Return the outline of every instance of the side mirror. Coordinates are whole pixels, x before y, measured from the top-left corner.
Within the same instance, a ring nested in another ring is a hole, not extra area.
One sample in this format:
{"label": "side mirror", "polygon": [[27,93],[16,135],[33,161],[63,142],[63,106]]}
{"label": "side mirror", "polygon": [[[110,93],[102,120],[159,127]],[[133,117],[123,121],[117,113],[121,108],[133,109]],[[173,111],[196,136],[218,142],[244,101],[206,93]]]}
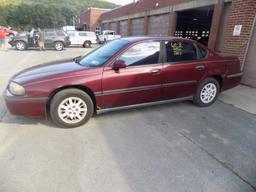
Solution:
{"label": "side mirror", "polygon": [[125,61],[121,60],[117,60],[113,63],[112,68],[113,70],[117,71],[122,68],[126,68],[127,67],[125,63]]}
{"label": "side mirror", "polygon": [[80,61],[82,57],[83,56],[80,56],[73,58],[73,61],[77,62],[76,63]]}

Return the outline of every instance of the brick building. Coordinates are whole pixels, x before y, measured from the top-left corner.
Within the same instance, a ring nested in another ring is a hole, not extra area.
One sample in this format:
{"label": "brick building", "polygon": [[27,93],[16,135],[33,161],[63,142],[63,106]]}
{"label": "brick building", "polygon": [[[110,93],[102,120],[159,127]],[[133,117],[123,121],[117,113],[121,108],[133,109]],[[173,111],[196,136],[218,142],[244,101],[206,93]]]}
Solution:
{"label": "brick building", "polygon": [[192,38],[196,39],[208,45],[208,47],[222,53],[232,54],[238,56],[241,62],[241,66],[244,72],[243,83],[249,85],[256,87],[256,26],[255,22],[256,8],[256,0],[138,0],[131,4],[108,11],[105,11],[99,15],[95,16],[86,14],[83,18],[93,19],[96,26],[102,29],[111,29],[116,31],[123,36],[139,36],[143,35],[160,36],[174,35],[179,37]]}
{"label": "brick building", "polygon": [[89,30],[94,31],[96,31],[96,28],[99,27],[99,18],[106,12],[110,11],[110,9],[106,9],[96,8],[91,7],[84,11],[77,17],[77,22],[76,20],[77,25],[76,28],[80,30],[89,31]]}

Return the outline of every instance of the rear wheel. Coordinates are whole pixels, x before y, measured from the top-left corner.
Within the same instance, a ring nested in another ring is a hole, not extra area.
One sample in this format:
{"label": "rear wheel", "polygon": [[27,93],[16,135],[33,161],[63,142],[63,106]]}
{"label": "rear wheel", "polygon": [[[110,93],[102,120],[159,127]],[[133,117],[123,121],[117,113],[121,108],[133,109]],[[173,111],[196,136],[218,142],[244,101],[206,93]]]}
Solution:
{"label": "rear wheel", "polygon": [[57,93],[53,98],[50,104],[50,115],[54,123],[60,127],[65,128],[71,128],[80,126],[84,124],[92,117],[94,109],[92,100],[91,100],[90,96],[83,91],[78,89],[67,89]]}
{"label": "rear wheel", "polygon": [[85,41],[83,46],[86,48],[90,48],[91,46],[91,42],[89,41]]}
{"label": "rear wheel", "polygon": [[15,44],[16,49],[22,51],[26,49],[26,43],[22,41],[17,41]]}
{"label": "rear wheel", "polygon": [[208,78],[203,81],[202,82],[199,86],[193,100],[195,104],[202,107],[206,107],[209,106],[215,102],[217,98],[220,91],[220,87],[219,83],[216,79],[212,78]]}
{"label": "rear wheel", "polygon": [[64,49],[64,46],[62,42],[55,42],[54,47],[57,51],[60,51]]}

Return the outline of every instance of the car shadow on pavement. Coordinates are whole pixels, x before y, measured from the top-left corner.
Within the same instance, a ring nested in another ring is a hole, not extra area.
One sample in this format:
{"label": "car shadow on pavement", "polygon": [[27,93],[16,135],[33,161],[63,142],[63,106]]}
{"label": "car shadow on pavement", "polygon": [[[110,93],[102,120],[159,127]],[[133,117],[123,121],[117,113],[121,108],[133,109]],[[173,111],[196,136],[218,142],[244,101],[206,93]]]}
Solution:
{"label": "car shadow on pavement", "polygon": [[[50,118],[51,117],[47,117],[47,119],[35,119],[27,117],[20,116],[16,116],[9,113],[5,107],[4,111],[4,115],[0,118],[0,123],[12,124],[21,125],[36,125],[40,124],[46,127],[56,128],[57,129],[61,129],[61,128],[55,125]],[[101,118],[105,118],[122,115],[122,116],[126,116],[130,114],[136,113],[138,112],[142,114],[146,111],[151,110],[156,110],[156,112],[160,110],[164,110],[165,108],[169,108],[176,105],[180,102],[174,103],[164,104],[149,106],[139,107],[130,109],[118,110],[110,111],[93,115],[92,120],[96,121]],[[192,102],[188,101],[183,101],[185,102],[181,102],[182,103],[193,106]],[[80,126],[83,127],[87,125],[85,125]],[[77,128],[72,128],[75,129]]]}
{"label": "car shadow on pavement", "polygon": [[[206,108],[202,108],[195,106],[190,102],[181,102],[142,108],[111,112],[100,115],[95,122],[105,140],[104,150],[108,151],[115,160],[115,164],[119,167],[119,176],[129,187],[138,191],[165,191],[168,189],[175,191],[211,191],[253,191],[255,183],[255,154],[254,152],[256,144],[255,137],[256,131],[254,126],[256,121],[254,116],[231,106],[222,103],[218,101],[213,105]],[[111,177],[110,173],[107,177]]]}

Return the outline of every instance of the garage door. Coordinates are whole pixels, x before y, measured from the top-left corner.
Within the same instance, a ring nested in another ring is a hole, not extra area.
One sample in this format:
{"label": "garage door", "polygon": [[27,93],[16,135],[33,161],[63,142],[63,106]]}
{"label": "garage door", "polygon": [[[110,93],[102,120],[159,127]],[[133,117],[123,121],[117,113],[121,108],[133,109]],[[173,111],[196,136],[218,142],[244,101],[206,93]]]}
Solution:
{"label": "garage door", "polygon": [[249,47],[248,52],[247,58],[246,58],[243,71],[244,71],[243,79],[242,81],[243,83],[251,86],[256,87],[256,52],[256,24],[254,24],[254,27],[250,43]]}
{"label": "garage door", "polygon": [[131,26],[132,31],[131,29],[132,36],[142,36],[144,33],[144,18],[138,18],[136,19],[132,19],[131,23],[132,27]]}
{"label": "garage door", "polygon": [[127,30],[128,24],[127,20],[123,21],[120,21],[119,28],[120,26],[119,31],[121,36],[124,37],[122,36],[127,36]]}
{"label": "garage door", "polygon": [[110,22],[110,30],[116,31],[116,22],[112,22],[111,24]]}
{"label": "garage door", "polygon": [[108,28],[108,23],[104,23],[103,25],[102,23],[102,30],[107,30]]}
{"label": "garage door", "polygon": [[149,19],[148,30],[148,34],[154,36],[166,36],[168,35],[169,19],[169,14],[163,14],[165,15],[150,16]]}

